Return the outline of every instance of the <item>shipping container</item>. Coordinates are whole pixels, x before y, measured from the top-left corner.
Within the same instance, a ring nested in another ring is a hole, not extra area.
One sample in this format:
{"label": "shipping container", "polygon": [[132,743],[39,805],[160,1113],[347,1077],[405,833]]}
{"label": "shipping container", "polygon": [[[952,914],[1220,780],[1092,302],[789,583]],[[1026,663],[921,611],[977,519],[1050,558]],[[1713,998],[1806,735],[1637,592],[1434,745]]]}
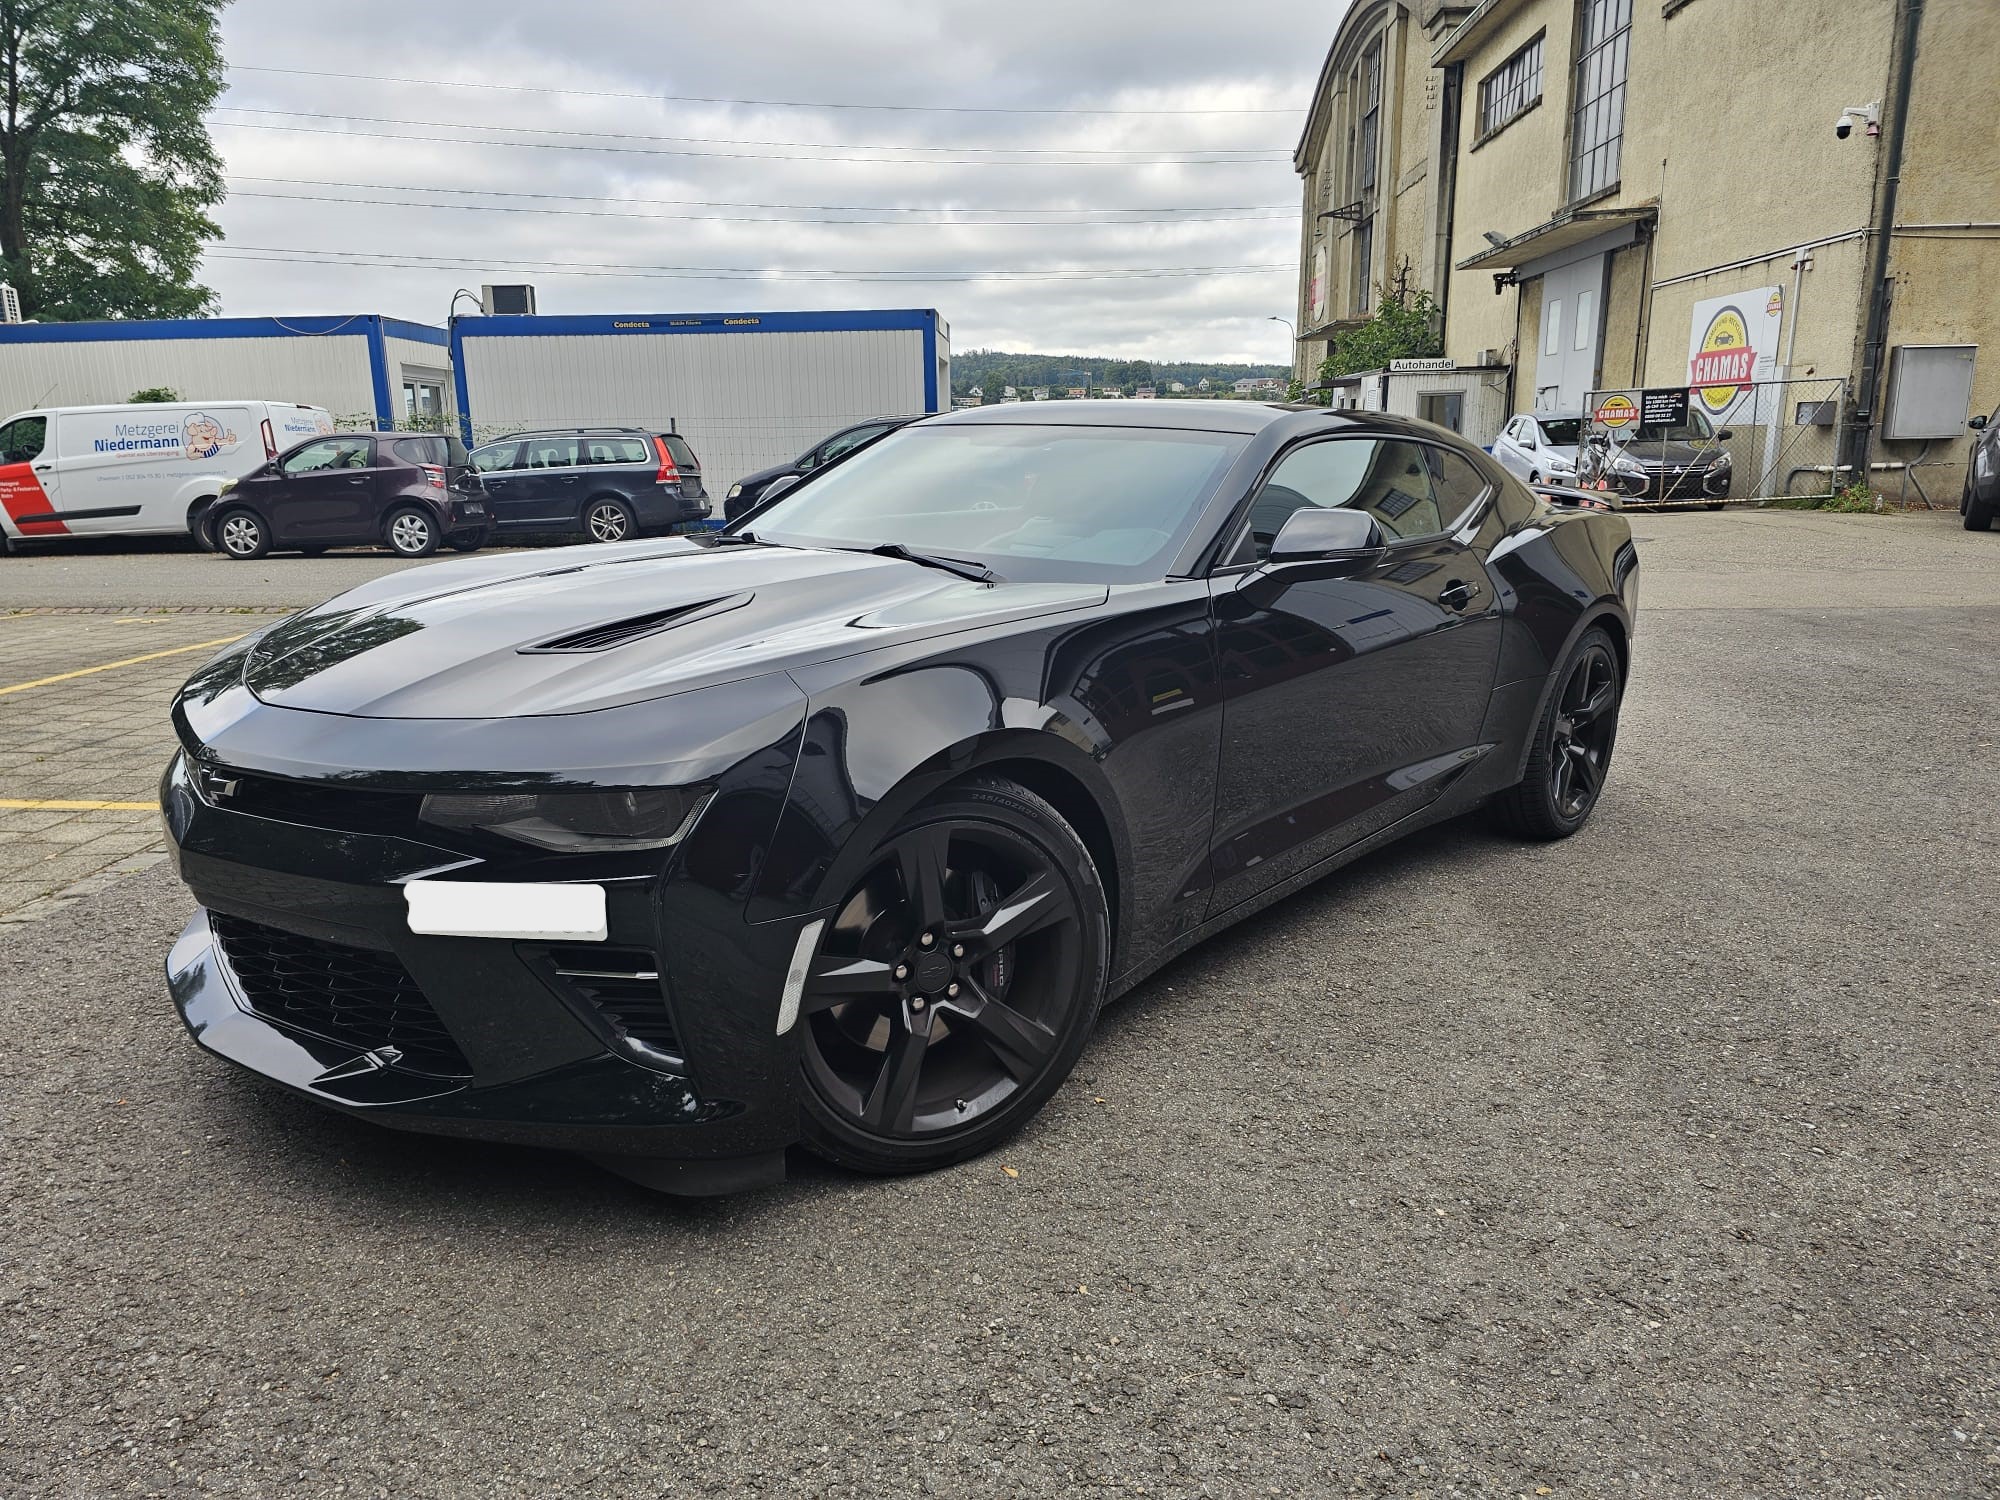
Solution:
{"label": "shipping container", "polygon": [[442,416],[450,391],[450,351],[443,329],[376,315],[178,319],[0,325],[0,415],[45,407],[126,403],[135,391],[164,387],[185,403],[244,397],[324,408],[343,426],[392,428],[414,412]]}
{"label": "shipping container", "polygon": [[450,352],[463,435],[470,446],[518,430],[603,424],[679,431],[693,446],[716,494],[743,475],[790,459],[823,437],[864,417],[941,411],[950,393],[949,326],[931,309],[848,312],[605,315],[469,316],[455,321]]}

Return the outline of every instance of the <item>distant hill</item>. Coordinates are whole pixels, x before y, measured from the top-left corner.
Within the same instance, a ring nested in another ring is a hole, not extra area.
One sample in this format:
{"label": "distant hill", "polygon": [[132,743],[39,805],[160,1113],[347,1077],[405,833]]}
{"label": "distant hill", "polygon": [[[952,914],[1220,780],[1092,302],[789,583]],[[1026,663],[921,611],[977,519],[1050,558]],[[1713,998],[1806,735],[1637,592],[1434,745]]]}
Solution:
{"label": "distant hill", "polygon": [[1178,380],[1193,390],[1201,379],[1228,384],[1243,378],[1289,377],[1291,367],[1280,364],[1239,364],[1210,362],[1129,360],[1073,354],[1053,355],[986,350],[955,352],[952,361],[953,396],[964,396],[976,385],[991,398],[1006,384],[1021,388],[1050,387],[1059,391],[1078,386],[1119,388],[1128,391],[1142,384],[1164,388]]}

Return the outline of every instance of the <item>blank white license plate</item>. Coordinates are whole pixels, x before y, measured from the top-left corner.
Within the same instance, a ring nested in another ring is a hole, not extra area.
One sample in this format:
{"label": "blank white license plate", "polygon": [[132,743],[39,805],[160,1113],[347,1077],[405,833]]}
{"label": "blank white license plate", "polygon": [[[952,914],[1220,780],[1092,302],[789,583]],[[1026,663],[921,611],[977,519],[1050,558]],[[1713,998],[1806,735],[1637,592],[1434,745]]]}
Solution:
{"label": "blank white license plate", "polygon": [[410,930],[415,934],[510,939],[603,941],[608,935],[605,888],[593,884],[514,883],[413,880],[404,884]]}

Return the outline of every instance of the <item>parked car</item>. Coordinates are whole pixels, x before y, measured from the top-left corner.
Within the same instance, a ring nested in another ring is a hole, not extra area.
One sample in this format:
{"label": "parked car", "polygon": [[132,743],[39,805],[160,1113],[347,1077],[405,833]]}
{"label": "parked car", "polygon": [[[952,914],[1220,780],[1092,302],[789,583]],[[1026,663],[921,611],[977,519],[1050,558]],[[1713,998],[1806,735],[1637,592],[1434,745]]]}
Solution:
{"label": "parked car", "polygon": [[618,542],[700,521],[711,513],[698,457],[682,436],[639,428],[606,426],[516,433],[474,448],[471,461],[481,474],[496,533],[579,533],[595,542]]}
{"label": "parked car", "polygon": [[1976,435],[1968,461],[1967,474],[1960,507],[1966,530],[1987,531],[2000,510],[2000,409],[1990,416],[1973,417],[1968,425]]}
{"label": "parked car", "polygon": [[[161,786],[166,832],[199,909],[166,963],[171,995],[196,1043],[325,1106],[389,1126],[576,1150],[639,1181],[685,1193],[775,1181],[794,1141],[862,1171],[924,1171],[988,1150],[1032,1117],[1077,1065],[1101,1006],[1189,947],[1390,839],[1482,807],[1519,837],[1556,841],[1585,827],[1607,781],[1629,658],[1640,563],[1622,515],[1549,506],[1455,434],[1397,416],[1233,402],[1028,403],[937,416],[802,480],[739,527],[379,579],[228,649],[187,682],[171,713],[181,743]],[[1421,912],[1435,872],[1406,872],[1398,901]]]}
{"label": "parked car", "polygon": [[300,438],[333,431],[334,422],[323,408],[259,400],[221,400],[202,403],[153,403],[35,409],[12,417],[0,429],[0,551],[16,551],[21,541],[95,535],[200,534],[200,518],[227,481],[242,477]]}
{"label": "parked car", "polygon": [[206,542],[231,560],[252,560],[275,550],[297,550],[311,557],[338,546],[381,544],[403,557],[426,557],[443,544],[467,553],[485,544],[492,528],[478,477],[459,438],[450,435],[379,432],[334,434],[302,442],[240,479],[226,483],[203,523]]}
{"label": "parked car", "polygon": [[853,424],[832,434],[787,463],[770,467],[744,477],[732,486],[725,496],[724,515],[726,521],[734,522],[759,503],[766,490],[779,479],[809,474],[869,445],[881,437],[917,419],[915,415],[877,417]]}
{"label": "parked car", "polygon": [[1518,413],[1505,426],[1492,445],[1491,454],[1505,469],[1531,484],[1547,481],[1557,483],[1572,481],[1576,471],[1577,449],[1585,419],[1579,412]]}

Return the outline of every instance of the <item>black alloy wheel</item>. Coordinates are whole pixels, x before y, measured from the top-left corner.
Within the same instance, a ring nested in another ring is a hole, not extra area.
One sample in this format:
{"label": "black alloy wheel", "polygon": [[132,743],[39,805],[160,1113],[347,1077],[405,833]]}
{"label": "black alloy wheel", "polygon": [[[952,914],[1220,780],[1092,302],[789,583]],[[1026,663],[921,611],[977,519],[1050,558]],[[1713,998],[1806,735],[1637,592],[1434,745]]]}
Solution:
{"label": "black alloy wheel", "polygon": [[1059,813],[1036,794],[999,778],[981,776],[956,784],[910,815],[883,845],[823,931],[801,1000],[804,1136],[814,1151],[844,1165],[872,1172],[913,1172],[942,1166],[985,1151],[1023,1124],[1069,1074],[1093,1027],[1104,991],[1109,948],[1105,895],[1091,856]]}
{"label": "black alloy wheel", "polygon": [[269,530],[256,513],[247,509],[236,508],[225,511],[213,524],[213,533],[224,556],[233,560],[254,560],[266,556],[270,546]]}
{"label": "black alloy wheel", "polygon": [[591,542],[604,543],[619,542],[635,535],[637,530],[635,519],[631,511],[621,500],[601,496],[587,503],[583,518],[584,529]]}
{"label": "black alloy wheel", "polygon": [[439,544],[438,529],[434,519],[419,507],[403,506],[392,512],[385,522],[384,535],[391,550],[398,556],[409,558],[426,557],[435,552]]}
{"label": "black alloy wheel", "polygon": [[1504,827],[1527,837],[1550,840],[1567,837],[1583,827],[1600,798],[1615,743],[1623,686],[1619,656],[1608,634],[1595,626],[1583,634],[1556,676],[1558,685],[1545,707],[1522,781],[1495,800],[1495,809]]}

